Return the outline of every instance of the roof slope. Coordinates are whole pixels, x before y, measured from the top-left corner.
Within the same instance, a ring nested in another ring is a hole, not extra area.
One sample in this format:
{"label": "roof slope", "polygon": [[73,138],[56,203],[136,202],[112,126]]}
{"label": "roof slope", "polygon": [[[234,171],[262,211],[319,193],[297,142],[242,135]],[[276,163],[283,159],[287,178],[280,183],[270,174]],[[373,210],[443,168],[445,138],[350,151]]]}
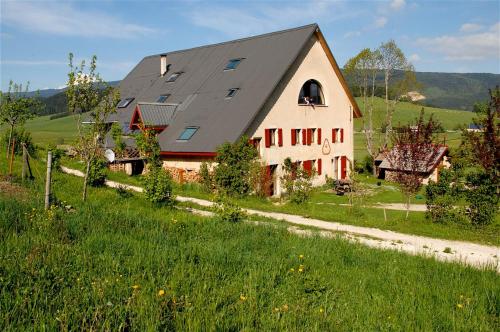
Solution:
{"label": "roof slope", "polygon": [[[160,76],[160,55],[146,57],[134,68],[120,84],[119,88],[122,98],[135,97],[134,101],[125,109],[118,109],[117,117],[119,122],[128,123],[137,103],[156,101],[160,95],[170,94],[167,101],[178,105],[174,120],[170,122],[169,127],[158,136],[162,152],[214,152],[218,146],[227,141],[232,142],[236,141],[250,124],[312,36],[319,29],[316,24],[301,27],[223,43],[167,53],[166,57],[169,70],[165,76]],[[178,141],[180,135],[187,126],[200,127],[189,141]],[[227,61],[237,58],[244,58],[235,70],[224,71]],[[175,82],[166,82],[167,78],[175,72],[182,72]],[[232,99],[225,99],[230,88],[240,89]]]}
{"label": "roof slope", "polygon": [[143,123],[147,126],[166,126],[170,124],[176,112],[177,104],[148,103],[144,103],[138,102],[137,107],[139,112]]}
{"label": "roof slope", "polygon": [[[423,159],[418,161],[416,165],[410,165],[410,164],[414,158],[408,157],[408,163],[399,162],[402,158],[398,158],[397,154],[398,155],[406,153],[400,149],[395,147],[389,151],[385,158],[380,165],[379,168],[397,171],[417,171],[423,173],[428,173],[434,170],[435,167],[437,167],[440,161],[447,152],[448,150],[447,146],[437,145],[433,145],[428,147],[428,152]],[[396,163],[396,165],[392,164]]]}

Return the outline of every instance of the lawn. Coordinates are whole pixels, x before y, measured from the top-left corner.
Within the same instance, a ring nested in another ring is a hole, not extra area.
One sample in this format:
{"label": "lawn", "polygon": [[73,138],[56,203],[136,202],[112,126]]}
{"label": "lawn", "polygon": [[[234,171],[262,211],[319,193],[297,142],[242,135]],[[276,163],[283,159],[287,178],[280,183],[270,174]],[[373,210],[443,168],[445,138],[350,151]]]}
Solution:
{"label": "lawn", "polygon": [[149,205],[140,193],[129,196],[112,189],[91,189],[87,204],[80,203],[81,179],[55,172],[53,186],[55,197],[67,208],[54,208],[47,212],[42,209],[42,181],[38,180],[28,189],[14,187],[0,192],[0,329],[6,331],[33,329],[48,330],[293,330],[388,330],[472,330],[495,331],[499,327],[500,285],[497,274],[491,270],[478,270],[452,263],[442,263],[429,258],[415,257],[392,251],[375,250],[339,239],[306,238],[291,234],[278,223],[260,226],[249,223],[224,223],[214,218],[203,218],[175,209]]}

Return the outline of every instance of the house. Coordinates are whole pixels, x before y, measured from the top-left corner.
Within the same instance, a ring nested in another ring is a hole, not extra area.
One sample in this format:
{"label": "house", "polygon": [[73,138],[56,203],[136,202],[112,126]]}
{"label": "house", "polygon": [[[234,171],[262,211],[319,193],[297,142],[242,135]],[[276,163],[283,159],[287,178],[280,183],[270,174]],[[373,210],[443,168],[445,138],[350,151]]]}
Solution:
{"label": "house", "polygon": [[469,132],[482,132],[483,130],[482,126],[478,124],[472,123],[470,124],[469,124],[466,130]]}
{"label": "house", "polygon": [[195,180],[202,162],[214,159],[217,147],[225,142],[234,142],[244,135],[250,138],[266,166],[273,183],[273,195],[281,195],[280,177],[284,159],[289,157],[307,170],[317,170],[313,185],[325,184],[326,176],[336,178],[347,178],[353,159],[353,119],[362,116],[355,101],[318,25],[314,24],[297,28],[211,45],[145,57],[120,83],[119,88],[122,98],[112,121],[119,122],[127,132],[138,130],[155,130],[158,134],[163,166],[186,179]]}
{"label": "house", "polygon": [[397,172],[405,172],[416,171],[421,174],[423,184],[428,184],[430,180],[437,182],[439,178],[439,170],[442,168],[448,168],[451,166],[449,161],[448,152],[448,147],[443,145],[433,145],[422,159],[418,161],[416,167],[407,163],[393,162],[399,159],[395,156],[402,153],[405,153],[394,147],[386,153],[381,154],[384,158],[378,167],[378,177],[381,179],[385,179],[390,181],[394,179]]}

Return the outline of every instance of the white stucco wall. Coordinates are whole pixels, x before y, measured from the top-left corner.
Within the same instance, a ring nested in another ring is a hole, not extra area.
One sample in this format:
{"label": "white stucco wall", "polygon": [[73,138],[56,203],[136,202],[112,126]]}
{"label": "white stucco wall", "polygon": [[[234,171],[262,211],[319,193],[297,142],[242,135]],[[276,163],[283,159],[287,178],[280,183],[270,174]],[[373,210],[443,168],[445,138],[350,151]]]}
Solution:
{"label": "white stucco wall", "polygon": [[[311,47],[309,51],[305,50],[302,54],[302,58],[282,81],[275,94],[261,112],[247,132],[249,138],[261,138],[260,147],[261,158],[268,165],[277,164],[277,196],[281,193],[279,178],[282,173],[282,164],[285,158],[289,157],[294,161],[301,161],[322,159],[322,174],[315,177],[313,181],[313,185],[320,185],[325,183],[326,177],[340,178],[340,158],[338,158],[338,175],[333,174],[335,167],[333,163],[336,157],[347,156],[347,168],[353,159],[353,107],[319,41],[314,38],[310,43]],[[322,86],[326,106],[306,106],[298,104],[298,96],[303,84],[310,79],[318,81]],[[322,134],[322,142],[318,145],[316,132],[315,142],[310,145],[302,145],[302,136],[299,145],[291,146],[291,129],[301,129],[305,128],[321,128]],[[276,146],[265,148],[265,130],[273,128],[283,128],[283,147]],[[344,143],[332,143],[332,128],[344,128]],[[323,145],[329,146],[329,149],[323,149]]]}

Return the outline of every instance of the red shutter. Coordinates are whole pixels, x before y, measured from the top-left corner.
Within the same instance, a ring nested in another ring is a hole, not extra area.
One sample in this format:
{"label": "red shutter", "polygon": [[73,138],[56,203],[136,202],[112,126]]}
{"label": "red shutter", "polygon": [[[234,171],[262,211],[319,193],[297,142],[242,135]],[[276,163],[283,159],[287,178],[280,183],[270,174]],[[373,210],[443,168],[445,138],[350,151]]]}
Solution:
{"label": "red shutter", "polygon": [[307,130],[307,143],[306,143],[307,145],[311,145],[312,137],[312,130],[313,129],[309,128]]}
{"label": "red shutter", "polygon": [[344,128],[340,129],[340,142],[343,143],[344,141],[344,129],[342,129]]}
{"label": "red shutter", "polygon": [[346,166],[347,168],[347,158],[346,156],[342,156],[341,159],[341,179],[346,179],[347,171]]}
{"label": "red shutter", "polygon": [[318,159],[317,162],[317,171],[318,175],[321,175],[322,171],[322,159]]}
{"label": "red shutter", "polygon": [[321,141],[322,137],[321,137],[322,135],[321,128],[318,128],[317,130],[318,134],[317,132],[317,137],[318,145],[321,145]]}
{"label": "red shutter", "polygon": [[332,143],[335,143],[336,141],[336,129],[334,129],[336,128],[332,129]]}
{"label": "red shutter", "polygon": [[283,146],[283,135],[282,128],[279,128],[278,131],[278,146],[281,146],[279,147]]}
{"label": "red shutter", "polygon": [[296,131],[295,129],[291,129],[291,144],[292,146],[296,145]]}
{"label": "red shutter", "polygon": [[307,129],[302,129],[302,143],[303,145],[307,145]]}
{"label": "red shutter", "polygon": [[303,169],[310,175],[312,172],[312,161],[310,160],[305,160],[307,161],[303,161]]}
{"label": "red shutter", "polygon": [[265,129],[265,147],[268,148],[271,146],[271,142],[270,131],[269,129]]}

